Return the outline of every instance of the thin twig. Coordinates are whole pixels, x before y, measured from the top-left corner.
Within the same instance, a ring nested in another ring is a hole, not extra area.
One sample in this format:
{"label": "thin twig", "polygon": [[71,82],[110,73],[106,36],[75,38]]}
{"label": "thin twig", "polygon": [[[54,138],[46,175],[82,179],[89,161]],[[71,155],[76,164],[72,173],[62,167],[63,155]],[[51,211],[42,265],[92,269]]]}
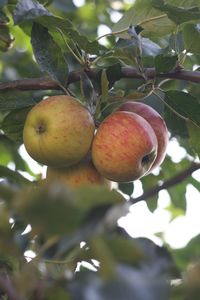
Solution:
{"label": "thin twig", "polygon": [[191,166],[184,170],[179,173],[173,177],[167,180],[161,184],[158,184],[146,191],[140,196],[136,198],[130,198],[130,202],[133,204],[137,203],[143,200],[148,201],[148,199],[155,195],[156,195],[162,190],[167,189],[176,185],[182,182],[186,179],[195,171],[199,169],[200,169],[200,163],[192,163]]}

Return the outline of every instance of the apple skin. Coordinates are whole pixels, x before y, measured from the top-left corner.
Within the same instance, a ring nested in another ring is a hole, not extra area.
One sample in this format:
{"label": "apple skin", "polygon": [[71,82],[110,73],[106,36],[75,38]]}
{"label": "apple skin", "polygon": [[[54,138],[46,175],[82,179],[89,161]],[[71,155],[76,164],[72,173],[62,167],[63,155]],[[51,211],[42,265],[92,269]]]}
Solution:
{"label": "apple skin", "polygon": [[100,125],[94,138],[92,145],[92,159],[96,168],[102,176],[110,180],[118,182],[129,182],[138,179],[147,173],[151,167],[156,157],[157,151],[157,138],[152,128],[145,119],[134,113],[122,111],[117,111],[108,116]]}
{"label": "apple skin", "polygon": [[88,185],[100,185],[107,186],[109,189],[111,186],[111,182],[102,177],[96,169],[93,164],[92,161],[84,160],[77,164],[67,168],[61,168],[47,167],[46,178],[47,182],[55,181],[55,180],[63,183],[72,188],[75,188]]}
{"label": "apple skin", "polygon": [[52,166],[59,167],[69,166],[77,163],[82,160],[89,150],[90,149],[95,129],[95,125],[92,117],[86,107],[85,107],[76,99],[72,97],[64,95],[60,95],[56,96],[51,96],[35,105],[28,114],[23,131],[23,137],[25,148],[31,157],[40,163]]}
{"label": "apple skin", "polygon": [[160,165],[163,161],[166,155],[166,151],[169,140],[167,127],[163,119],[159,114],[158,112],[148,105],[142,103],[130,101],[128,101],[123,104],[122,104],[118,110],[132,112],[137,114],[144,118],[150,124],[154,131],[156,135],[158,142],[157,156],[150,170],[151,171]]}

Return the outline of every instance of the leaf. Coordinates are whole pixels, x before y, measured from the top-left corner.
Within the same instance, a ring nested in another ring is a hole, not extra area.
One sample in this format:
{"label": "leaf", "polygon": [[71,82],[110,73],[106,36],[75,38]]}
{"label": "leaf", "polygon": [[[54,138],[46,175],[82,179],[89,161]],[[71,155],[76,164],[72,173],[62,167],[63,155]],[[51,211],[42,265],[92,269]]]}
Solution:
{"label": "leaf", "polygon": [[122,195],[115,190],[110,191],[108,188],[99,186],[91,186],[89,187],[81,187],[75,191],[75,194],[77,198],[77,202],[81,209],[91,210],[97,207],[108,205],[112,205],[117,204],[124,203],[124,199]]}
{"label": "leaf", "polygon": [[118,186],[119,190],[126,194],[131,196],[132,195],[134,186],[133,187],[133,182],[128,182],[130,183],[119,183]]}
{"label": "leaf", "polygon": [[177,59],[178,59],[177,55],[167,55],[161,54],[155,57],[155,67],[157,72],[162,73],[166,73],[174,69],[176,65]]}
{"label": "leaf", "polygon": [[79,48],[83,50],[87,53],[90,54],[99,55],[99,53],[103,51],[104,52],[107,50],[106,47],[99,44],[98,41],[90,41],[85,35],[81,35],[77,30],[73,30],[71,29],[66,32],[66,29],[64,32],[68,37],[69,38],[73,40],[74,42],[78,44]]}
{"label": "leaf", "polygon": [[117,54],[120,49],[123,53],[123,55],[126,55],[128,59],[132,60],[133,63],[135,61],[135,57],[137,57],[141,55],[144,57],[147,56],[155,56],[159,54],[160,54],[161,50],[160,46],[155,43],[149,39],[138,36],[138,38],[125,39],[121,39],[117,42],[116,47]]}
{"label": "leaf", "polygon": [[[141,25],[144,29],[143,33],[147,36],[151,35],[156,37],[165,35],[170,33],[174,30],[175,26],[175,24],[165,16],[159,19],[151,20],[152,18],[160,16],[161,14],[159,11],[153,8],[150,0],[136,0],[134,4],[122,17],[113,27],[112,30],[114,32],[120,31],[132,25],[134,26],[141,23]],[[127,34],[119,34],[120,37],[127,37]]]}
{"label": "leaf", "polygon": [[109,82],[109,89],[113,86],[116,81],[120,80],[121,76],[121,66],[118,62],[118,64],[116,64],[108,68],[107,68],[106,72],[107,78]]}
{"label": "leaf", "polygon": [[143,56],[154,56],[160,53],[161,51],[161,47],[159,45],[147,38],[141,38],[142,55]]}
{"label": "leaf", "polygon": [[189,135],[189,139],[190,145],[194,153],[194,154],[198,156],[199,159],[200,157],[200,142],[199,138],[200,134],[200,128],[198,127],[193,123],[189,121],[187,123],[187,127]]}
{"label": "leaf", "polygon": [[170,194],[171,201],[174,207],[179,208],[184,212],[186,211],[186,196],[185,198],[186,190],[186,184],[184,183],[176,184],[176,186],[168,189],[169,196]]}
{"label": "leaf", "polygon": [[172,110],[165,106],[165,120],[168,130],[171,132],[172,136],[181,137],[185,139],[189,137],[188,132],[188,130],[186,125],[186,121],[176,115]]}
{"label": "leaf", "polygon": [[165,97],[164,101],[173,109],[185,118],[190,120],[196,124],[198,126],[200,126],[200,113],[199,115],[200,108],[200,104],[196,98],[191,95],[191,94],[180,91],[174,91],[173,90],[165,92]]}
{"label": "leaf", "polygon": [[42,5],[37,1],[35,0],[19,0],[17,4],[13,13],[13,17],[14,21],[15,24],[19,24],[25,21],[33,20],[37,17],[44,16],[51,16],[52,14]]}
{"label": "leaf", "polygon": [[109,88],[109,82],[107,78],[106,71],[107,70],[103,69],[101,75],[101,104],[105,102],[107,102],[108,98]]}
{"label": "leaf", "polygon": [[180,24],[188,21],[200,19],[200,10],[198,6],[193,7],[189,8],[178,7],[167,3],[162,0],[151,0],[153,7],[166,13],[170,19],[174,21],[176,24]]}
{"label": "leaf", "polygon": [[61,50],[58,45],[54,42],[53,38],[49,34],[47,28],[44,27],[38,24],[34,23],[32,29],[31,38],[31,42],[32,44],[35,57],[42,70],[46,72],[50,75],[53,80],[57,81],[60,85],[60,86],[65,87],[67,82],[68,74],[68,67],[64,57]]}
{"label": "leaf", "polygon": [[87,106],[92,114],[96,111],[95,110],[97,99],[97,95],[95,91],[94,87],[91,81],[85,72],[82,72],[80,76],[81,82],[80,80],[81,86],[81,90],[85,103],[86,101]]}
{"label": "leaf", "polygon": [[6,5],[7,5],[7,0],[1,0],[0,4],[0,8],[1,8]]}
{"label": "leaf", "polygon": [[30,92],[17,92],[17,94],[15,90],[0,90],[0,111],[4,112],[6,111],[10,111],[26,107],[29,107],[34,105],[37,103],[33,96],[32,96]]}
{"label": "leaf", "polygon": [[22,108],[24,109],[16,110],[15,110],[8,114],[4,119],[2,123],[2,128],[5,134],[13,141],[20,144],[23,143],[23,130],[26,117],[30,109],[31,108]]}
{"label": "leaf", "polygon": [[31,187],[23,191],[17,195],[16,204],[16,209],[19,214],[24,216],[26,222],[30,223],[36,232],[45,233],[45,235],[58,234],[69,234],[80,228],[89,221],[88,216],[89,212],[96,208],[99,212],[102,207],[106,207],[123,202],[123,197],[115,191],[111,191],[106,188],[95,186],[78,188],[73,190],[66,187],[58,182],[49,183],[43,181],[36,186]]}
{"label": "leaf", "polygon": [[12,47],[14,40],[14,39],[10,33],[9,28],[6,26],[1,26],[0,29],[0,51],[3,51],[4,52],[8,50]]}
{"label": "leaf", "polygon": [[199,54],[200,52],[200,24],[186,24],[184,27],[183,32],[183,36],[185,47],[188,52],[193,52],[191,53]]}
{"label": "leaf", "polygon": [[0,178],[9,179],[7,180],[11,181],[15,183],[22,184],[27,184],[29,183],[30,185],[30,181],[24,177],[19,173],[8,168],[4,166],[0,165]]}
{"label": "leaf", "polygon": [[173,250],[173,255],[175,258],[176,262],[181,269],[184,270],[186,270],[185,269],[189,263],[194,261],[194,259],[199,260],[200,256],[199,257],[200,251],[200,235],[197,235],[197,236],[190,240],[190,241],[185,247],[181,249]]}

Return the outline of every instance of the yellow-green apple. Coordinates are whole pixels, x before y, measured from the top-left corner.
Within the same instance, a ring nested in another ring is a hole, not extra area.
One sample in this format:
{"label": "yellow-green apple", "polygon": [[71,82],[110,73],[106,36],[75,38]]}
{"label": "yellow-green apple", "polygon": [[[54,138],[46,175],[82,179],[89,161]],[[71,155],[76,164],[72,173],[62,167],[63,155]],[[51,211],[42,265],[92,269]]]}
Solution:
{"label": "yellow-green apple", "polygon": [[141,177],[147,173],[151,167],[157,155],[157,139],[153,129],[145,119],[134,113],[122,111],[118,111],[113,113],[103,120],[98,129],[92,144],[92,160],[97,170],[107,179],[118,182],[126,182],[135,180]]}
{"label": "yellow-green apple", "polygon": [[148,105],[138,102],[128,101],[126,102],[120,106],[119,110],[122,111],[126,111],[135,113],[146,119],[153,129],[156,135],[158,143],[157,156],[150,170],[151,171],[162,163],[165,157],[169,138],[168,137],[168,132],[167,127],[163,119],[158,112]]}
{"label": "yellow-green apple", "polygon": [[49,97],[43,100],[33,107],[28,114],[25,124],[23,134],[24,145],[31,157],[40,163],[52,166],[60,167],[73,165],[82,160],[87,153],[91,146],[95,128],[93,119],[89,111],[76,99],[72,97],[63,95]]}
{"label": "yellow-green apple", "polygon": [[109,187],[110,187],[111,183],[111,182],[102,177],[98,171],[96,169],[93,164],[91,160],[84,160],[79,163],[70,167],[65,168],[61,168],[47,167],[47,169],[46,178],[47,182],[56,181],[62,182],[63,183],[70,187],[74,188],[86,185],[103,185]]}

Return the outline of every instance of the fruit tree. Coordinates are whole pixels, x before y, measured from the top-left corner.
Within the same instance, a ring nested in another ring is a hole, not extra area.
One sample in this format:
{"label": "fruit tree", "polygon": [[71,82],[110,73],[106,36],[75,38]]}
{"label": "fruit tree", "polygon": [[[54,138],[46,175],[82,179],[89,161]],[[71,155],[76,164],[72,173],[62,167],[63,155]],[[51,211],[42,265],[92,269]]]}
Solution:
{"label": "fruit tree", "polygon": [[[200,0],[101,0],[97,1],[85,0],[0,0],[0,7],[0,299],[17,300],[113,300],[190,300],[200,299],[200,230],[197,210],[193,204],[194,233],[190,235],[184,229],[170,234],[175,238],[188,236],[184,247],[175,250],[166,237],[166,230],[158,226],[152,239],[136,234],[137,226],[149,226],[145,216],[141,215],[141,225],[137,225],[137,207],[143,203],[151,216],[157,215],[161,208],[168,217],[167,225],[187,219],[189,207],[195,202],[188,190],[193,189],[200,201],[200,68]],[[119,221],[132,216],[131,231]],[[177,149],[183,152],[177,159]],[[33,168],[32,163],[36,163],[37,169]]]}

